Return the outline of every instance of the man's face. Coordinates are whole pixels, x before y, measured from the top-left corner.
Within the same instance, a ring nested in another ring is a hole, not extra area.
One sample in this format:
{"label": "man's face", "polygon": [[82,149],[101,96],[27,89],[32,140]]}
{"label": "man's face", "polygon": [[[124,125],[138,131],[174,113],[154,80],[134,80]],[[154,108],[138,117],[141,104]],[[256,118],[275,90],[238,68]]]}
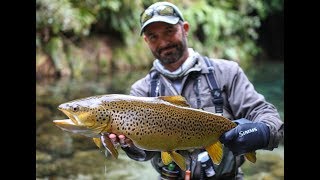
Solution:
{"label": "man's face", "polygon": [[181,58],[183,54],[187,49],[186,34],[188,30],[188,24],[180,24],[172,25],[167,23],[161,22],[156,22],[149,25],[145,28],[144,34],[144,38],[148,45],[155,58],[159,59],[163,65],[170,64],[176,62]]}

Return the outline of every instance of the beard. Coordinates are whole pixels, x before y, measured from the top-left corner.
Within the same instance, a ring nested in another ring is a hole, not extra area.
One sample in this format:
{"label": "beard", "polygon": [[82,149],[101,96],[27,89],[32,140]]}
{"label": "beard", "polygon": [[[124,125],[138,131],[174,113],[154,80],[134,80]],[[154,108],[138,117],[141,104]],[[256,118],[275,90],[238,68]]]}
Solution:
{"label": "beard", "polygon": [[183,37],[181,42],[176,43],[172,43],[165,47],[160,48],[155,50],[156,51],[152,51],[153,54],[163,65],[168,64],[174,63],[178,61],[183,55],[184,51],[187,50],[186,39],[187,38]]}

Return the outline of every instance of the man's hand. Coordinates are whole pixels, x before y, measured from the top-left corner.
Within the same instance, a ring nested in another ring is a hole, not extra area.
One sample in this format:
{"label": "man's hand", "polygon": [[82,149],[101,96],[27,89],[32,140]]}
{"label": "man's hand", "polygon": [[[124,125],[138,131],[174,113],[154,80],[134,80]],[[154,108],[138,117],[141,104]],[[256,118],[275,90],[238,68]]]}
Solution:
{"label": "man's hand", "polygon": [[255,123],[246,119],[243,118],[235,121],[238,125],[234,128],[228,131],[222,135],[220,137],[220,141],[233,152],[234,155],[240,155],[245,153],[254,151],[254,150],[266,148],[269,142],[269,137],[270,133],[269,128],[266,124],[259,122]]}
{"label": "man's hand", "polygon": [[138,148],[134,145],[132,140],[128,138],[123,135],[109,134],[103,134],[101,137],[102,144],[103,144],[106,149],[108,149],[106,143],[105,144],[105,139],[110,139],[116,149],[120,144],[121,147],[125,152],[128,156],[128,157],[138,161],[143,161],[148,160],[154,156],[154,153],[156,153],[156,151],[152,151],[151,153],[148,153],[148,157],[144,150]]}
{"label": "man's hand", "polygon": [[105,134],[101,136],[101,140],[103,145],[106,147],[106,144],[103,142],[105,142],[105,138],[107,138],[111,139],[111,141],[114,145],[116,147],[120,146],[119,145],[123,148],[127,147],[131,147],[133,145],[132,141],[128,138],[127,138],[123,135],[118,135],[118,136],[115,134]]}

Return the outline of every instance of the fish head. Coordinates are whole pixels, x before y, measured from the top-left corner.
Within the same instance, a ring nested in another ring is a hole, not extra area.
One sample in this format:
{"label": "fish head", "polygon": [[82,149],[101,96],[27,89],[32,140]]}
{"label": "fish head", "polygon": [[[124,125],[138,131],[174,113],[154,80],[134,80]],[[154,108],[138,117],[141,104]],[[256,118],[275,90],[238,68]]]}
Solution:
{"label": "fish head", "polygon": [[90,137],[97,137],[109,126],[110,122],[110,116],[106,110],[100,105],[96,99],[85,98],[85,99],[77,100],[61,104],[57,108],[70,118],[69,119],[59,120],[55,120],[53,121],[57,126],[63,130],[68,131],[74,133],[81,134]]}

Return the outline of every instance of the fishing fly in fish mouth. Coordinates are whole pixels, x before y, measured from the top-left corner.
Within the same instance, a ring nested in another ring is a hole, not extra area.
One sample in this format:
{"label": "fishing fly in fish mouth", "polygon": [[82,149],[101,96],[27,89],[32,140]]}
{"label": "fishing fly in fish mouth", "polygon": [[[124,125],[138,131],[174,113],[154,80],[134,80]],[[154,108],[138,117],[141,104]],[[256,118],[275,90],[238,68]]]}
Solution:
{"label": "fishing fly in fish mouth", "polygon": [[[183,96],[138,97],[120,94],[106,94],[108,95],[93,96],[75,100],[61,104],[58,108],[70,118],[68,119],[53,121],[55,125],[65,131],[85,135],[83,136],[91,137],[98,147],[102,148],[102,142],[105,148],[116,158],[118,157],[118,152],[111,139],[106,137],[101,143],[100,136],[105,133],[120,134],[131,139],[134,145],[142,149],[152,151],[161,151],[161,157],[164,164],[168,164],[173,161],[183,170],[186,170],[186,163],[184,157],[175,151],[180,150],[184,150],[198,148],[205,148],[214,163],[219,164],[222,158],[222,145],[219,138],[223,133],[235,127],[237,124],[229,120],[222,116],[190,107]],[[256,162],[255,152],[251,152],[246,154],[247,159],[252,162]]]}

